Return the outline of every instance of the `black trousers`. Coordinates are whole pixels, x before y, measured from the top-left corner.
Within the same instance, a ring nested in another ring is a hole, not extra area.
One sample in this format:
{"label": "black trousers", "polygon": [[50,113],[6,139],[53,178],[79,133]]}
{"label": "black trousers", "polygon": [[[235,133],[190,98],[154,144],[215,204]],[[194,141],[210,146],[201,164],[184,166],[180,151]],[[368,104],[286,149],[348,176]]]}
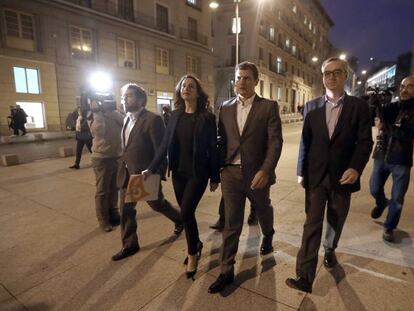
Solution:
{"label": "black trousers", "polygon": [[[219,205],[219,222],[225,223],[225,217],[224,199],[222,195]],[[251,203],[250,209],[251,207],[250,215],[256,216],[255,215],[255,210],[252,204]]]}
{"label": "black trousers", "polygon": [[306,220],[304,226],[301,246],[297,256],[296,269],[296,274],[311,283],[314,281],[318,259],[318,254],[322,237],[323,224],[325,209],[327,209],[327,229],[324,244],[325,252],[331,252],[336,249],[350,206],[351,193],[347,192],[338,192],[331,188],[329,184],[329,177],[326,175],[321,184],[314,188],[306,190],[305,197],[305,204]]}
{"label": "black trousers", "polygon": [[173,186],[176,198],[181,210],[181,216],[185,231],[189,256],[190,255],[195,255],[197,251],[199,239],[199,233],[197,223],[195,216],[195,211],[207,187],[208,179],[200,180],[193,176],[188,176],[175,172],[173,172],[172,178]]}
{"label": "black trousers", "polygon": [[92,140],[83,140],[77,139],[76,154],[75,164],[79,165],[81,160],[82,150],[83,152],[83,147],[86,145],[87,148],[90,153],[92,153],[92,149],[91,151],[92,145]]}

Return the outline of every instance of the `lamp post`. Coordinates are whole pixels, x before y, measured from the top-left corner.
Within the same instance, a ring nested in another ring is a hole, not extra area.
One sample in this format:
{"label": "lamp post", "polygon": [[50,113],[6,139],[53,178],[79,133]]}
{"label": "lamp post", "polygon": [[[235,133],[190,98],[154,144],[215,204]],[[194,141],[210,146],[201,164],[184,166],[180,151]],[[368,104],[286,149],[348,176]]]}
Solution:
{"label": "lamp post", "polygon": [[236,66],[239,62],[239,6],[240,0],[234,0],[235,6],[236,24],[236,57],[235,62],[236,60]]}

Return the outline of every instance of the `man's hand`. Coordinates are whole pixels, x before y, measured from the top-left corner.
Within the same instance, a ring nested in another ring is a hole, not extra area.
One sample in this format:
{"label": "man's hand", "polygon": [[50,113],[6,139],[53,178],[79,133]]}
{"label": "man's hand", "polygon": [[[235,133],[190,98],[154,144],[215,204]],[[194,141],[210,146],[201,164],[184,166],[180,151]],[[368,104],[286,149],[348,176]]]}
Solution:
{"label": "man's hand", "polygon": [[142,171],[141,174],[142,175],[144,180],[146,180],[147,177],[153,174],[150,170],[147,169],[147,170]]}
{"label": "man's hand", "polygon": [[297,180],[298,184],[300,184],[303,188],[304,186],[304,177],[302,176],[297,176]]}
{"label": "man's hand", "polygon": [[356,182],[359,176],[359,174],[356,170],[352,168],[348,168],[343,174],[339,182],[341,185],[348,184],[352,184]]}
{"label": "man's hand", "polygon": [[251,184],[251,190],[260,189],[266,186],[268,182],[269,178],[268,174],[264,171],[263,170],[259,170],[254,177]]}
{"label": "man's hand", "polygon": [[216,191],[217,187],[218,189],[219,183],[214,183],[210,182],[210,191],[212,192]]}

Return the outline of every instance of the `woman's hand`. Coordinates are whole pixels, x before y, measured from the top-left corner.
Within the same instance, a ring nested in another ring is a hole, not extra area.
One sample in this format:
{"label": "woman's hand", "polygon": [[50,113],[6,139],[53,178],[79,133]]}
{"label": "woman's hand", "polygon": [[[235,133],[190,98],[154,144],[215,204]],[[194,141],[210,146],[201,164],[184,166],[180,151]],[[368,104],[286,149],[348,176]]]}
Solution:
{"label": "woman's hand", "polygon": [[153,174],[149,169],[142,171],[141,174],[142,175],[144,180],[146,180],[147,177]]}
{"label": "woman's hand", "polygon": [[220,183],[214,183],[210,182],[210,191],[213,192],[218,188],[219,184]]}

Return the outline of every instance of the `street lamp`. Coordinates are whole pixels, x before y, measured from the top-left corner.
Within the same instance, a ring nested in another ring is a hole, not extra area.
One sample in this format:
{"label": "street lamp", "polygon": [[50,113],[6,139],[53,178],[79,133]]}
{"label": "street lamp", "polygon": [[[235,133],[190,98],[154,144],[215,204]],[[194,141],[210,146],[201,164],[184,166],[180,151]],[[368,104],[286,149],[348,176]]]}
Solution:
{"label": "street lamp", "polygon": [[347,56],[346,54],[340,54],[339,58],[342,60],[346,60]]}
{"label": "street lamp", "polygon": [[361,74],[363,75],[367,74],[367,70],[362,70]]}
{"label": "street lamp", "polygon": [[313,60],[311,61],[315,63],[319,60],[318,57],[314,56],[314,58],[313,56],[311,60]]}
{"label": "street lamp", "polygon": [[210,1],[209,7],[212,9],[217,9],[219,6],[218,2],[214,1],[212,1],[211,3]]}

